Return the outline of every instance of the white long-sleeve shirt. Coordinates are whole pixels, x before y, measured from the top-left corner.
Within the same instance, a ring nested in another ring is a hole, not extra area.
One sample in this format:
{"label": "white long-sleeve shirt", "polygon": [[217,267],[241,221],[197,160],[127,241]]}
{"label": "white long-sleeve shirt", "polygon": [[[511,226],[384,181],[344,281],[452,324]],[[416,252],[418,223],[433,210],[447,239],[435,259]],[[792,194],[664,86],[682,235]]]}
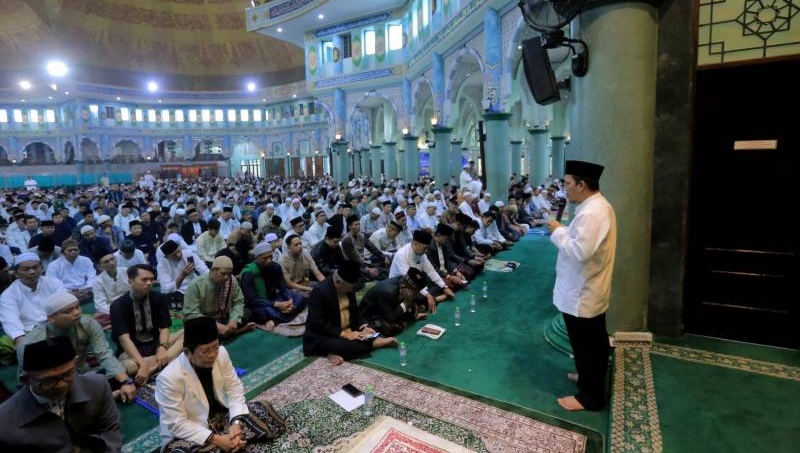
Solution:
{"label": "white long-sleeve shirt", "polygon": [[53,294],[66,291],[61,281],[53,277],[41,276],[34,291],[19,280],[14,281],[0,296],[0,322],[6,334],[13,339],[22,336],[35,326],[47,320],[47,316],[44,307],[49,296]]}
{"label": "white long-sleeve shirt", "polygon": [[427,275],[429,280],[441,288],[445,288],[445,283],[430,262],[425,254],[419,255],[414,254],[410,243],[401,247],[394,256],[390,269],[389,278],[407,274],[409,268],[413,267],[422,271]]}
{"label": "white long-sleeve shirt", "polygon": [[554,304],[561,312],[584,318],[592,318],[605,312],[609,304],[616,247],[617,231],[616,219],[614,209],[602,194],[598,193],[586,199],[577,206],[574,218],[567,227],[560,227],[553,231],[550,239],[559,251],[556,266],[556,280],[553,293]]}
{"label": "white long-sleeve shirt", "polygon": [[48,265],[46,275],[60,280],[67,289],[81,289],[92,288],[96,275],[96,271],[92,262],[89,258],[81,255],[77,256],[74,262],[70,263],[63,254],[60,258],[55,260]]}
{"label": "white long-sleeve shirt", "polygon": [[[172,261],[165,257],[159,259],[157,265],[158,280],[160,285],[160,290],[162,294],[168,294],[176,291],[184,293],[189,284],[194,278],[207,274],[209,270],[205,263],[197,256],[187,250],[183,250],[184,257],[179,261]],[[176,281],[181,272],[188,264],[187,258],[189,255],[194,257],[195,272],[193,272],[183,279],[180,287],[176,287]]]}
{"label": "white long-sleeve shirt", "polygon": [[110,314],[110,306],[113,301],[130,291],[128,280],[125,267],[117,267],[116,278],[111,277],[108,273],[104,271],[98,275],[93,284],[93,299],[96,311],[103,314]]}

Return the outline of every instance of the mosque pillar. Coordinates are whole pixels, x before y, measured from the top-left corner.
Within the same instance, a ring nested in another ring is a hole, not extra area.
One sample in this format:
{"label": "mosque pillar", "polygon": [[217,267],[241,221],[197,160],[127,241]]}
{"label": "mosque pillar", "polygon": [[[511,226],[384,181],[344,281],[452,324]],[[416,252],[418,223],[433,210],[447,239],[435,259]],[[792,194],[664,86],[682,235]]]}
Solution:
{"label": "mosque pillar", "polygon": [[396,148],[396,152],[397,172],[398,176],[401,180],[406,181],[406,171],[405,152],[403,144],[398,148]]}
{"label": "mosque pillar", "polygon": [[457,182],[462,168],[461,147],[463,142],[460,140],[455,140],[451,142],[451,147],[449,159],[449,164],[448,177],[454,176]]}
{"label": "mosque pillar", "polygon": [[[617,212],[617,245],[610,304],[607,313],[607,327],[610,334],[616,331],[636,331],[644,328],[649,290],[649,281],[655,120],[657,7],[644,2],[601,3],[582,12],[579,21],[573,21],[573,35],[586,41],[593,53],[591,66],[586,76],[573,78],[572,95],[574,102],[570,118],[570,143],[568,159],[589,161],[605,166],[600,183],[601,191]],[[566,335],[562,318],[559,314],[544,333],[551,345],[561,341],[562,352]],[[623,30],[619,27],[620,23],[626,24]]]}
{"label": "mosque pillar", "polygon": [[513,116],[509,113],[487,113],[483,116],[486,127],[485,160],[482,173],[486,176],[486,186],[483,190],[491,192],[496,199],[502,199],[508,191],[508,183],[511,172],[510,153],[508,152],[510,131],[509,119]]}
{"label": "mosque pillar", "polygon": [[418,179],[420,171],[420,165],[418,145],[418,137],[411,135],[404,135],[403,137],[405,168],[406,168],[405,179],[406,183],[415,183]]}
{"label": "mosque pillar", "polygon": [[522,141],[515,140],[510,142],[511,148],[511,173],[517,175],[518,179],[521,174],[521,149]]}
{"label": "mosque pillar", "polygon": [[[503,104],[505,96],[501,96],[498,92],[502,76],[503,60],[503,39],[502,20],[499,11],[492,8],[487,8],[484,12],[484,64],[486,68],[485,73],[485,96],[490,102],[490,112],[498,112],[503,110]],[[507,139],[503,144],[507,143]]]}
{"label": "mosque pillar", "polygon": [[370,148],[371,159],[372,179],[375,184],[380,184],[382,171],[381,170],[381,158],[382,160],[381,151],[382,146],[378,145],[372,145]]}
{"label": "mosque pillar", "polygon": [[335,127],[334,134],[342,134],[338,139],[346,136],[346,132],[345,128],[347,121],[347,108],[346,95],[345,91],[340,88],[335,88],[334,91],[334,119]]}
{"label": "mosque pillar", "polygon": [[434,126],[432,130],[434,135],[435,148],[430,149],[431,178],[438,181],[440,188],[444,183],[449,181],[449,173],[448,173],[451,148],[450,142],[453,129],[448,127],[442,127]]}
{"label": "mosque pillar", "polygon": [[383,142],[384,156],[384,161],[385,175],[387,180],[392,180],[398,178],[397,169],[396,146],[396,142]]}
{"label": "mosque pillar", "polygon": [[[334,50],[333,61],[331,62],[333,71],[333,75],[338,75],[342,74],[343,70],[343,39],[341,34],[334,34],[331,39]],[[321,62],[322,60],[321,55],[318,61]]]}
{"label": "mosque pillar", "polygon": [[551,136],[551,143],[552,161],[553,171],[552,175],[554,179],[563,177],[565,166],[565,143],[566,137],[562,136]]}
{"label": "mosque pillar", "polygon": [[531,139],[529,143],[529,154],[528,158],[529,166],[528,174],[530,175],[530,185],[536,185],[542,184],[549,176],[549,158],[547,148],[547,137],[549,132],[547,128],[538,128],[528,129]]}
{"label": "mosque pillar", "polygon": [[434,53],[432,57],[431,78],[432,95],[433,99],[434,115],[439,115],[439,124],[445,124],[444,118],[442,116],[442,111],[444,102],[445,84],[444,57],[440,54]]}
{"label": "mosque pillar", "polygon": [[365,177],[370,174],[370,148],[362,148],[360,151],[360,163],[361,167],[360,176]]}
{"label": "mosque pillar", "polygon": [[337,184],[347,183],[349,171],[348,164],[348,142],[340,140],[333,142],[334,162],[334,170],[333,175],[334,179]]}

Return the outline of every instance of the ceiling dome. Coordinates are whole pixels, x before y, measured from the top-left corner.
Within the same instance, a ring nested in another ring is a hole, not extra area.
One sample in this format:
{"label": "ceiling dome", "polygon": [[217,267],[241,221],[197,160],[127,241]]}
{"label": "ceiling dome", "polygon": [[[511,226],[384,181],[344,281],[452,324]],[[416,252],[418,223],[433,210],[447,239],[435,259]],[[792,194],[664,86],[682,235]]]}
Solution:
{"label": "ceiling dome", "polygon": [[241,90],[244,76],[250,76],[262,86],[287,84],[304,79],[304,56],[301,48],[277,39],[246,31],[244,11],[245,2],[241,0],[26,0],[0,0],[0,67],[6,79],[41,74],[47,59],[57,58],[67,61],[71,68],[70,77],[77,81],[122,86],[141,87],[147,78],[158,77],[162,88],[169,90]]}

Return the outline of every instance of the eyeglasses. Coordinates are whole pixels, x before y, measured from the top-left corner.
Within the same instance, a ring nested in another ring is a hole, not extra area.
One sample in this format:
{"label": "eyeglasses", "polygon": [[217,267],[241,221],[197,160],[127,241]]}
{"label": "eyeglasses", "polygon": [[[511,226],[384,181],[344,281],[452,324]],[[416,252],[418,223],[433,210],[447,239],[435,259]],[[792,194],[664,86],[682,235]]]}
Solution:
{"label": "eyeglasses", "polygon": [[44,378],[38,379],[32,379],[42,388],[52,388],[56,386],[63,381],[68,383],[74,381],[77,375],[77,369],[73,366],[67,371],[59,375],[53,376],[49,376]]}

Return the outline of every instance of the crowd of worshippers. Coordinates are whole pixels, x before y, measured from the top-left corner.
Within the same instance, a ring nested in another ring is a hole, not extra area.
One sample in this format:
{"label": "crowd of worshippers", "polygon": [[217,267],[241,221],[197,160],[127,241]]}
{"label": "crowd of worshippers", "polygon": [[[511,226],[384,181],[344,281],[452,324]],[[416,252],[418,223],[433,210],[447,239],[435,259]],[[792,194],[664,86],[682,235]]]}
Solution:
{"label": "crowd of worshippers", "polygon": [[[177,452],[189,445],[214,445],[224,450],[258,437],[266,425],[256,417],[231,424],[248,411],[230,373],[230,360],[221,344],[255,329],[287,336],[302,336],[304,354],[327,356],[333,364],[368,355],[372,349],[396,346],[395,336],[410,324],[436,311],[436,304],[452,297],[480,273],[487,259],[507,248],[554,212],[562,195],[557,181],[547,189],[512,180],[506,200],[494,201],[475,180],[466,185],[479,193],[423,179],[414,184],[395,183],[378,185],[362,179],[337,186],[330,178],[281,180],[276,178],[258,181],[208,180],[185,181],[157,180],[151,187],[115,185],[53,190],[6,191],[0,202],[0,219],[8,224],[0,240],[0,325],[16,347],[21,391],[0,407],[0,424],[12,400],[22,405],[20,393],[30,394],[24,400],[67,421],[63,404],[70,385],[69,401],[105,395],[120,402],[132,402],[138,388],[158,376],[156,396],[160,407],[162,440]],[[159,392],[162,378],[170,368],[192,370],[207,398],[193,409],[177,403],[184,395],[173,385]],[[87,436],[68,423],[71,442],[92,451],[97,442],[118,445],[118,437]],[[200,320],[213,327],[213,335],[189,341],[189,325]],[[106,427],[118,429],[118,415],[99,402],[95,408]],[[269,406],[250,409],[278,429]],[[237,399],[219,398],[222,383],[232,387]],[[172,330],[174,317],[183,317],[186,329]],[[211,414],[227,414],[213,427],[207,423]],[[94,306],[94,316],[82,316],[82,306]],[[70,349],[41,357],[48,348],[66,348]],[[359,302],[354,295],[372,281]],[[98,370],[104,375],[105,391],[98,382]]]}

